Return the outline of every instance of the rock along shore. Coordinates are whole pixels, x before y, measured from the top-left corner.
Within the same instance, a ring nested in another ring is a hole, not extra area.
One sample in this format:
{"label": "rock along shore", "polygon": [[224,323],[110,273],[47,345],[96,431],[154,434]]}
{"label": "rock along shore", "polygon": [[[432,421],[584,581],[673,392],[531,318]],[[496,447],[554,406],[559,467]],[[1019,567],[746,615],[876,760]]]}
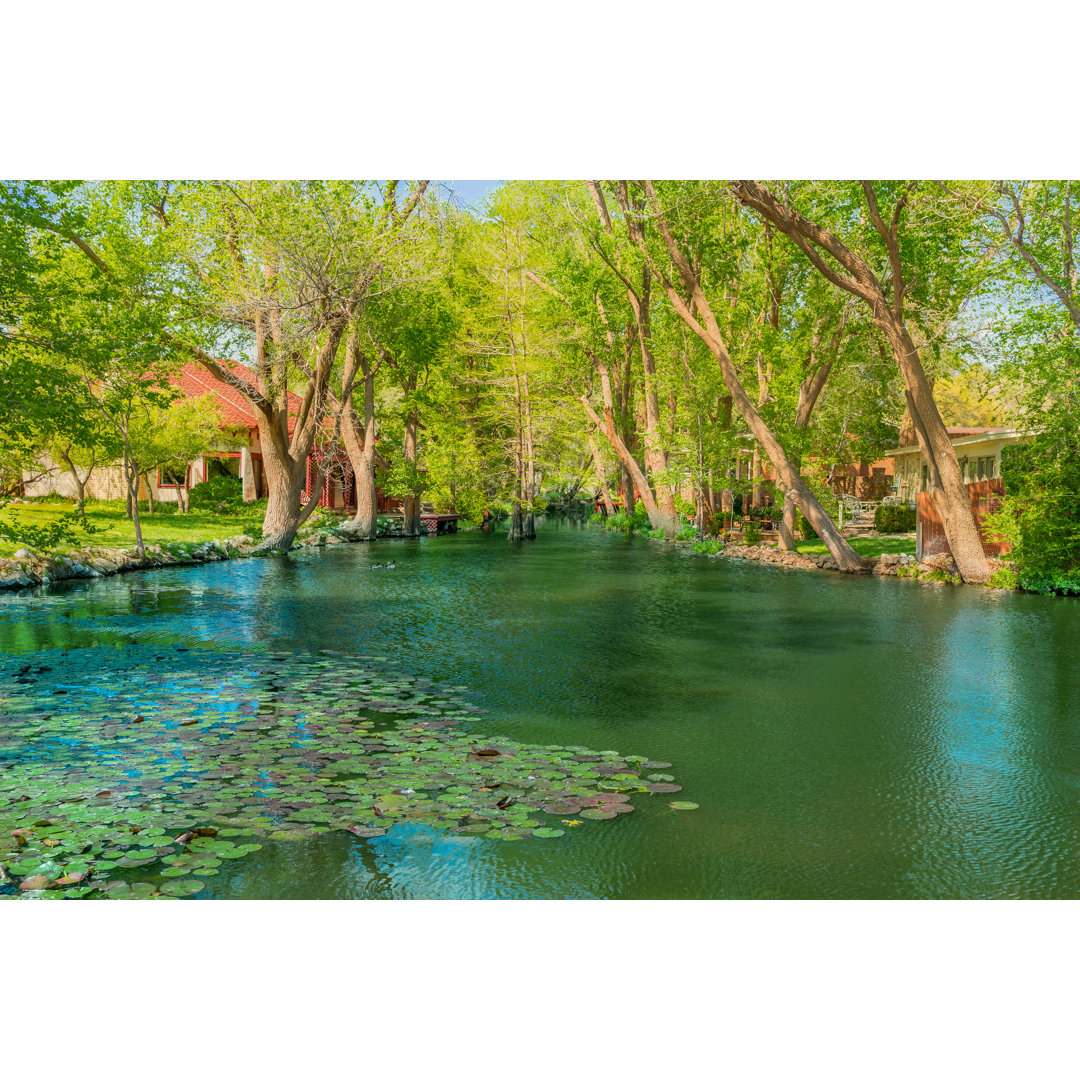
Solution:
{"label": "rock along shore", "polygon": [[[251,556],[261,543],[260,539],[241,534],[220,540],[191,543],[152,544],[147,546],[145,558],[140,559],[135,548],[86,547],[61,554],[44,554],[23,548],[12,557],[0,559],[0,589],[18,589],[46,585],[57,581],[98,578],[138,570],[174,566],[191,566]],[[345,532],[319,531],[299,536],[292,549],[354,542],[360,539]]]}
{"label": "rock along shore", "polygon": [[[951,554],[940,554],[928,556],[920,562],[914,555],[887,553],[869,560],[867,574],[904,578],[938,584],[964,584]],[[809,556],[764,545],[728,544],[710,558],[736,558],[799,569],[838,571],[836,562],[828,555]],[[1001,566],[996,560],[992,560],[995,566]]]}

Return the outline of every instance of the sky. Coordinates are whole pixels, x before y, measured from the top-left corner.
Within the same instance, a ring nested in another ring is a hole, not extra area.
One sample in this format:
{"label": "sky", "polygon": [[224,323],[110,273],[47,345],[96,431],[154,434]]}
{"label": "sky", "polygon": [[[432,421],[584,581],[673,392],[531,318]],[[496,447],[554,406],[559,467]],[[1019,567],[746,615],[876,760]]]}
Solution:
{"label": "sky", "polygon": [[486,196],[503,182],[502,180],[454,180],[436,182],[447,189],[452,188],[454,197],[461,200],[468,207],[475,208]]}

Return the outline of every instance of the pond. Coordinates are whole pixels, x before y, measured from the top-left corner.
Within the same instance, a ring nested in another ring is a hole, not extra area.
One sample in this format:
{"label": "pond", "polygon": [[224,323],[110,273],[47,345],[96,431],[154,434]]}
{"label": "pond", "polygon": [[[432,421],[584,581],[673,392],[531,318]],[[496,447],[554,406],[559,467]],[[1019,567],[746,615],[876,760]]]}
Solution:
{"label": "pond", "polygon": [[[62,585],[0,600],[0,645],[7,709],[0,721],[0,778],[7,776],[10,812],[19,776],[30,786],[61,769],[116,776],[105,804],[148,767],[131,729],[94,728],[64,701],[122,701],[128,713],[180,701],[195,721],[249,724],[249,735],[215,763],[213,746],[199,747],[198,783],[183,782],[168,755],[192,767],[192,746],[159,749],[158,794],[203,800],[198,812],[228,810],[215,791],[272,739],[284,756],[344,735],[357,710],[329,709],[338,728],[305,727],[305,708],[346,700],[369,665],[398,692],[460,721],[459,744],[525,745],[630,755],[682,787],[677,794],[634,794],[634,812],[582,821],[583,802],[541,822],[560,835],[517,842],[433,827],[430,817],[393,824],[394,806],[378,835],[238,828],[239,857],[212,858],[197,898],[1074,898],[1080,891],[1080,608],[1075,601],[790,570],[693,556],[684,549],[572,523],[545,522],[536,541],[518,547],[483,533],[303,550],[284,558],[246,560]],[[298,765],[249,777],[247,791],[296,781]],[[37,739],[11,738],[18,724],[46,714],[52,726]],[[160,731],[187,732],[178,714],[162,714]],[[272,685],[283,704],[271,716],[263,700]],[[692,812],[670,809],[675,799],[698,805]],[[406,738],[442,739],[439,727]],[[372,568],[392,555],[395,569]]]}

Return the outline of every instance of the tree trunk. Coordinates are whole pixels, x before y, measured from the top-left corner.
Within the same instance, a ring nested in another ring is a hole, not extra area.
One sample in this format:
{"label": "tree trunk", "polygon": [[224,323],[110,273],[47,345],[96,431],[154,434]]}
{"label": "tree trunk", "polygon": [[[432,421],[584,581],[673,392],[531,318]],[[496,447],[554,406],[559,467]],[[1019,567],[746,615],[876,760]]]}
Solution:
{"label": "tree trunk", "polygon": [[[77,490],[77,503],[76,516],[85,519],[85,490],[96,463],[96,459],[88,468],[85,478],[80,477],[76,466],[69,454],[61,450],[60,455],[67,467],[66,471],[71,475]],[[94,454],[96,458],[96,450]]]}
{"label": "tree trunk", "polygon": [[[420,501],[420,496],[410,492],[403,497],[404,533],[405,537],[419,537],[422,529]],[[406,418],[403,449],[406,466],[415,466],[417,452],[417,437],[418,417],[414,408]]]}
{"label": "tree trunk", "polygon": [[264,455],[264,466],[269,492],[267,506],[263,524],[263,539],[256,550],[265,551],[290,551],[297,533],[319,501],[323,477],[322,469],[315,469],[313,477],[312,490],[306,503],[303,498],[307,467],[306,460],[285,465],[274,455]]}
{"label": "tree trunk", "polygon": [[[673,489],[665,482],[656,481],[656,477],[665,472],[668,465],[668,455],[662,443],[655,358],[651,348],[651,295],[652,277],[649,265],[641,266],[640,285],[636,285],[620,270],[613,267],[620,278],[633,311],[643,371],[645,470],[655,485],[655,500],[659,516],[665,524],[658,526],[668,529],[667,522],[676,520]],[[642,236],[642,228],[632,211],[629,184],[620,180],[616,195],[632,239]],[[601,190],[595,182],[587,181],[605,231],[612,233],[612,225]],[[635,209],[641,209],[639,200],[635,198]]]}
{"label": "tree trunk", "polygon": [[358,362],[363,374],[364,407],[362,439],[358,434],[352,391],[345,395],[343,405],[342,439],[353,470],[357,505],[355,515],[347,530],[362,539],[373,540],[377,538],[377,497],[375,477],[375,448],[374,369],[365,357],[360,357]]}
{"label": "tree trunk", "polygon": [[142,534],[138,503],[138,482],[139,474],[136,462],[130,452],[129,447],[125,445],[123,461],[123,471],[128,498],[128,504],[132,509],[131,517],[133,522],[138,556],[141,559],[145,558],[145,546]]}
{"label": "tree trunk", "polygon": [[[796,503],[821,537],[840,571],[859,572],[867,569],[866,563],[844,539],[836,525],[818,502],[755,407],[742,384],[723,340],[713,312],[685,256],[677,246],[663,218],[657,214],[656,223],[673,262],[678,269],[684,285],[691,293],[696,310],[705,322],[703,327],[694,312],[666,277],[662,278],[665,290],[681,318],[707,345],[717,362],[727,389],[757,442],[765,452],[783,489],[792,491]],[[655,197],[650,180],[646,182],[646,189],[655,208]],[[640,249],[649,257],[643,242]]]}
{"label": "tree trunk", "polygon": [[[805,218],[754,181],[734,181],[731,186],[735,196],[790,237],[829,282],[868,303],[874,323],[885,334],[904,381],[911,420],[931,478],[931,490],[953,556],[964,581],[979,583],[987,581],[991,574],[957,456],[937,407],[918,352],[906,326],[904,315],[905,280],[898,232],[907,197],[898,200],[890,225],[881,217],[872,183],[863,180],[862,184],[871,220],[885,244],[890,258],[892,303],[868,263],[827,230]],[[832,262],[826,260],[821,253],[827,253]]]}
{"label": "tree trunk", "polygon": [[932,497],[936,505],[951,552],[964,581],[979,583],[989,580],[992,569],[986,556],[960,465],[951,439],[939,413],[916,349],[905,328],[900,326],[897,333],[898,345],[893,348],[904,376],[908,405],[923,455],[928,464],[932,485]]}
{"label": "tree trunk", "polygon": [[597,428],[603,431],[619,459],[627,479],[627,503],[631,503],[633,490],[635,486],[643,502],[652,528],[662,528],[667,538],[672,539],[677,535],[680,525],[674,512],[668,513],[661,511],[640,467],[615,429],[610,376],[606,365],[594,354],[590,352],[590,356],[599,374],[604,405],[604,420],[602,424],[585,395],[581,399],[587,414]]}
{"label": "tree trunk", "polygon": [[588,435],[589,448],[601,494],[602,500],[606,515],[614,514],[614,505],[608,485],[606,472],[601,454],[594,435],[590,428]]}

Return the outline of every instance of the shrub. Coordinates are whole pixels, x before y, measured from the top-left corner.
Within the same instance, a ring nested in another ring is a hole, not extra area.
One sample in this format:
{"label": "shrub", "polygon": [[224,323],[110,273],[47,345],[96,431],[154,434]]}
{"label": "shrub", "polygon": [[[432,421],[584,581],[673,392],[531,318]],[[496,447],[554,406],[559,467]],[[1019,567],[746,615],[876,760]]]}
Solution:
{"label": "shrub", "polygon": [[887,506],[883,505],[876,508],[874,518],[875,529],[879,533],[901,533],[914,531],[916,526],[916,510],[906,506]]}
{"label": "shrub", "polygon": [[682,541],[691,540],[695,538],[697,534],[697,531],[695,526],[691,524],[685,524],[676,537],[677,540]]}
{"label": "shrub", "polygon": [[988,587],[1004,589],[1016,589],[1018,586],[1018,581],[1016,573],[1012,570],[1003,567],[995,571],[987,583]]}
{"label": "shrub", "polygon": [[805,516],[800,511],[797,516],[797,527],[801,535],[804,540],[813,540],[818,538],[816,531]]}
{"label": "shrub", "polygon": [[696,506],[684,498],[680,495],[676,493],[673,498],[675,510],[676,514],[684,518],[690,515],[696,515]]}
{"label": "shrub", "polygon": [[998,512],[987,517],[986,529],[1011,543],[1009,561],[1015,565],[1019,588],[1040,594],[1080,595],[1080,435],[1076,427],[1077,411],[1061,406],[1061,414],[1048,413],[1042,429],[1028,443],[1003,448],[1001,459],[1001,473],[1006,493]]}
{"label": "shrub", "polygon": [[728,518],[728,514],[723,511],[717,511],[706,520],[706,531],[712,535],[718,535],[725,529]]}
{"label": "shrub", "polygon": [[218,475],[193,486],[190,490],[189,500],[191,508],[218,513],[228,513],[235,514],[243,508],[243,483],[238,477]]}
{"label": "shrub", "polygon": [[723,545],[720,540],[710,540],[706,541],[695,541],[692,545],[692,551],[697,554],[710,555],[716,554],[722,549]]}
{"label": "shrub", "polygon": [[0,499],[0,508],[6,512],[7,520],[0,518],[0,539],[33,549],[48,550],[63,544],[74,544],[77,540],[77,530],[87,534],[92,534],[98,531],[98,527],[73,512],[64,514],[58,519],[43,525],[31,524],[20,518],[17,513],[7,508],[4,502]]}
{"label": "shrub", "polygon": [[762,534],[760,528],[753,522],[749,522],[745,528],[744,537],[746,542],[752,544],[761,540]]}

